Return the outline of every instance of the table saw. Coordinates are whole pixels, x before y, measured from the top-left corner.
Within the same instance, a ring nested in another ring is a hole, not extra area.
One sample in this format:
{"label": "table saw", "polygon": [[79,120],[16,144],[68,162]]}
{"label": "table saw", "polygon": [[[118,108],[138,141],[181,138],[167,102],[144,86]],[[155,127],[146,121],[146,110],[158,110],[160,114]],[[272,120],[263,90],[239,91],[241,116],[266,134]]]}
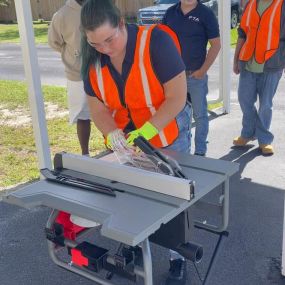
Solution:
{"label": "table saw", "polygon": [[[54,209],[45,228],[50,256],[57,265],[104,285],[113,284],[111,279],[112,273],[134,281],[138,278],[144,278],[144,285],[153,285],[152,262],[149,241],[177,251],[194,262],[201,259],[202,251],[200,247],[191,243],[191,234],[195,227],[219,234],[225,233],[228,224],[229,212],[229,178],[238,171],[238,164],[230,162],[171,151],[165,151],[164,154],[178,162],[181,171],[185,174],[184,178],[152,172],[113,162],[108,159],[112,154],[107,152],[94,158],[62,152],[56,155],[54,162],[54,170],[50,173],[56,176],[60,183],[55,182],[47,177],[39,181],[7,195],[3,200],[9,203],[28,208],[44,206]],[[108,254],[108,250],[84,241],[70,240],[63,237],[61,229],[54,224],[59,210],[102,224],[100,228],[100,234],[104,237],[117,241],[119,245],[117,253],[113,255]],[[220,223],[216,225],[208,223],[206,219],[200,221],[189,214],[189,210],[195,205],[212,216],[214,212],[220,219]],[[217,204],[209,203],[202,201],[205,196],[220,186],[221,190]],[[66,247],[71,257],[67,260],[62,260],[57,254],[58,247]],[[108,278],[103,278],[96,273],[106,269]],[[137,255],[141,255],[142,264],[136,264]],[[90,191],[93,186],[96,191]]]}

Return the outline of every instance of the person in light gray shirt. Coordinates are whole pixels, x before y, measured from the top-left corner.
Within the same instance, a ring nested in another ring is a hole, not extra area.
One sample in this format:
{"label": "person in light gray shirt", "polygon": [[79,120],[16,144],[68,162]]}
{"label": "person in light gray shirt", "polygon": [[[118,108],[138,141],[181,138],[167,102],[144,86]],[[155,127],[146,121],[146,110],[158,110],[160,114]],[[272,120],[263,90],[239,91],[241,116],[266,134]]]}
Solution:
{"label": "person in light gray shirt", "polygon": [[67,89],[69,113],[69,120],[71,124],[77,123],[77,133],[83,155],[89,155],[89,142],[91,129],[89,109],[88,108],[86,95],[84,91],[83,83],[80,74],[81,67],[80,44],[81,40],[80,23],[81,6],[84,0],[67,0],[64,6],[57,11],[53,16],[48,32],[48,42],[51,48],[61,53],[62,61],[65,67],[65,72],[67,80]]}

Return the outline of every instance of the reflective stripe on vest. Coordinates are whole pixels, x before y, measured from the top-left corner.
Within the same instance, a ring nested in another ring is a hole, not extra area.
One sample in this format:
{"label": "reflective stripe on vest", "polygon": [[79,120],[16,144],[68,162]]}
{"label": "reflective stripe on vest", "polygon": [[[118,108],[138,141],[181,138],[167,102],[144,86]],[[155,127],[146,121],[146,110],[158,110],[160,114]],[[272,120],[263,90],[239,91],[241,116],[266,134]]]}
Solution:
{"label": "reflective stripe on vest", "polygon": [[[152,66],[150,52],[150,40],[152,31],[154,26],[148,28],[144,27],[140,27],[137,36],[137,41],[135,50],[134,61],[125,84],[124,95],[124,102],[121,102],[119,91],[107,65],[102,68],[100,62],[95,66],[91,66],[89,73],[90,81],[92,87],[97,97],[110,109],[118,128],[123,129],[127,126],[131,119],[136,127],[139,128],[154,115],[165,99],[163,87],[157,78]],[[175,118],[156,136],[150,142],[157,147],[164,147],[169,145],[178,137],[178,128]]]}
{"label": "reflective stripe on vest", "polygon": [[102,100],[107,107],[108,105],[108,104],[106,100],[105,95],[104,85],[102,73],[101,64],[96,64],[95,69],[96,67],[97,78],[98,86],[102,99]]}
{"label": "reflective stripe on vest", "polygon": [[272,57],[277,50],[279,46],[280,36],[281,16],[282,8],[284,0],[274,0],[271,4],[263,13],[261,17],[259,15],[257,9],[257,0],[250,0],[246,8],[241,20],[241,27],[246,34],[246,40],[240,52],[239,59],[244,61],[248,61],[254,56],[257,63],[261,64],[268,60],[271,56]]}

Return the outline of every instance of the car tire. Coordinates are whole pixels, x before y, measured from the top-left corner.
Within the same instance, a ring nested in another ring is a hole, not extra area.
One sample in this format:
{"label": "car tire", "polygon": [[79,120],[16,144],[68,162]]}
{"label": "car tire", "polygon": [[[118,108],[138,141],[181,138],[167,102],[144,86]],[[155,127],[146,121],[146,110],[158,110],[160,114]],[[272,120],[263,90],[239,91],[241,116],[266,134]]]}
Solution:
{"label": "car tire", "polygon": [[237,27],[238,26],[239,18],[239,13],[237,9],[238,8],[232,8],[231,13],[231,27],[232,29]]}

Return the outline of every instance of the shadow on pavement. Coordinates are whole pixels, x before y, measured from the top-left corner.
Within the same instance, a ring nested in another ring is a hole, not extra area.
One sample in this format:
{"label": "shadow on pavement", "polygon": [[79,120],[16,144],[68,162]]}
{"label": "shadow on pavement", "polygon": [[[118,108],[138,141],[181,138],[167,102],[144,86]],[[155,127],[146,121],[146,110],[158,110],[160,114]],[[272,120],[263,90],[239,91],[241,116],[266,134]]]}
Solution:
{"label": "shadow on pavement", "polygon": [[[256,285],[285,284],[285,279],[281,274],[281,261],[283,222],[284,192],[281,188],[272,187],[269,185],[257,183],[250,177],[244,177],[243,173],[248,164],[252,162],[251,167],[255,167],[252,161],[258,156],[263,156],[259,149],[252,144],[242,148],[236,147],[232,147],[228,153],[219,159],[236,162],[240,164],[239,172],[231,179],[230,198],[230,221],[228,229],[230,235],[225,241],[219,254],[217,263],[214,270],[216,274],[212,274],[210,284],[225,284],[238,285],[245,284]],[[268,165],[269,169],[264,169],[264,180],[266,184],[266,176],[270,174],[270,165]]]}

